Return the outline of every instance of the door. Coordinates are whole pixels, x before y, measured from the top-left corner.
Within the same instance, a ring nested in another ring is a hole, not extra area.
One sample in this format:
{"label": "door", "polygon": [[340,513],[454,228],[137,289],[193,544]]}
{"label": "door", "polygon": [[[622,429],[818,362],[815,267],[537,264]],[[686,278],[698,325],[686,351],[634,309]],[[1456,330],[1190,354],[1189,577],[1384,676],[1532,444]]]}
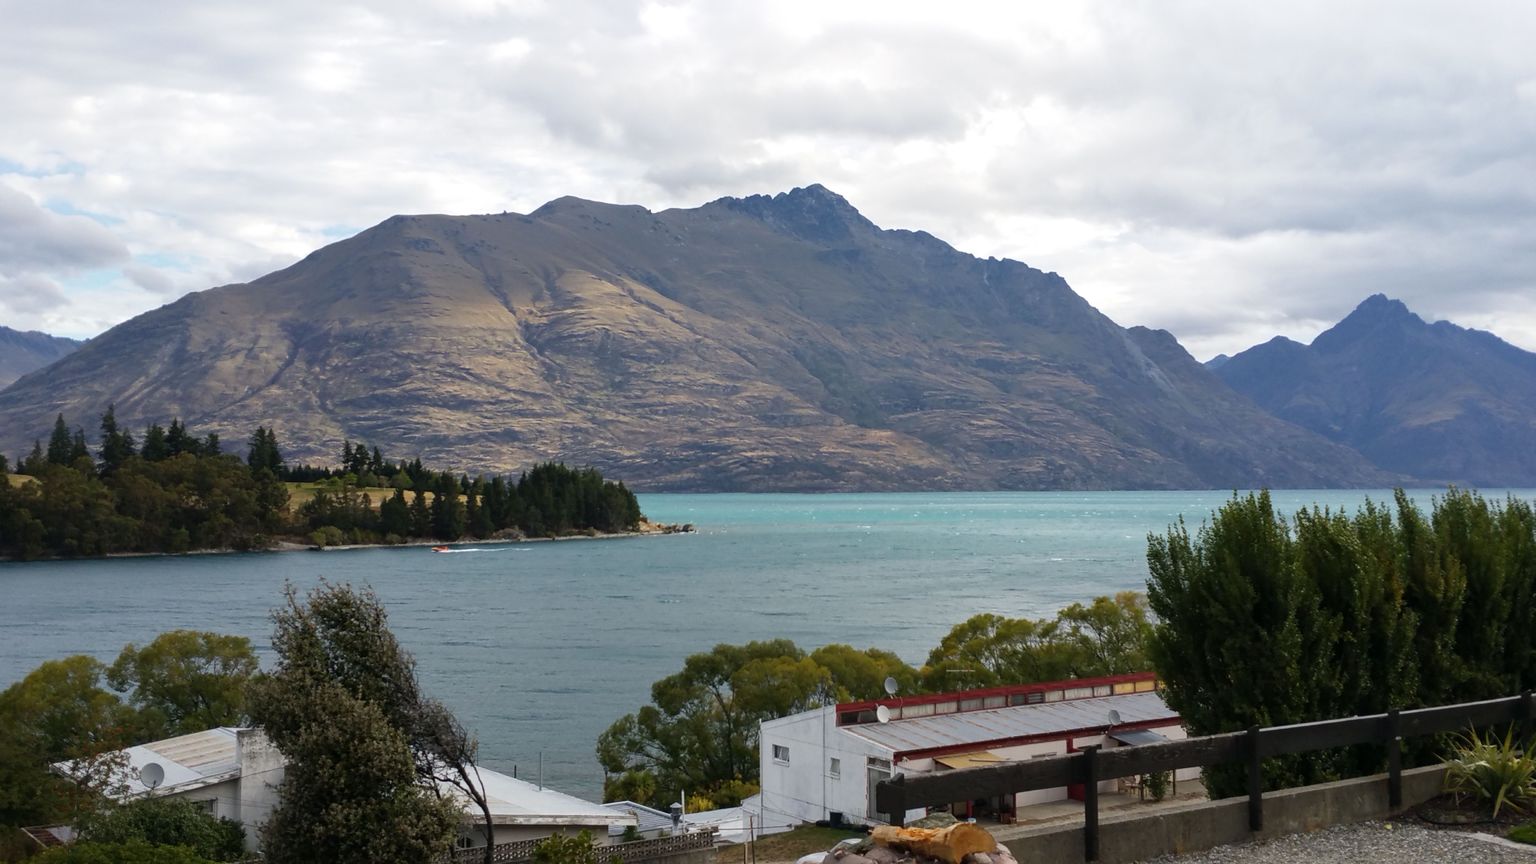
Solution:
{"label": "door", "polygon": [[880,759],[868,758],[867,763],[867,809],[866,816],[873,821],[885,822],[887,818],[886,814],[878,813],[876,805],[876,788],[878,783],[888,780],[893,776],[889,761]]}

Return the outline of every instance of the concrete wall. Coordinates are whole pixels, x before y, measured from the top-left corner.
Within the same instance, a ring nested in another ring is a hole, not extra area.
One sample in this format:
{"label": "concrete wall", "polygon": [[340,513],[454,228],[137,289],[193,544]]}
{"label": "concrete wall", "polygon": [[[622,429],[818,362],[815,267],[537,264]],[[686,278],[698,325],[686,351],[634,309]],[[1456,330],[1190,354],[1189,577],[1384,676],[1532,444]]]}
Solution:
{"label": "concrete wall", "polygon": [[279,802],[278,788],[284,776],[285,759],[260,729],[242,729],[237,734],[236,757],[241,770],[238,786],[238,802],[236,811],[232,818],[243,823],[246,833],[246,849],[252,852],[259,851],[259,831]]}
{"label": "concrete wall", "polygon": [[[1168,854],[1194,852],[1220,846],[1316,830],[1342,824],[1373,820],[1395,815],[1389,807],[1386,774],[1265,793],[1264,831],[1256,834],[1248,830],[1248,799],[1243,797],[1170,806],[1142,814],[1119,814],[1101,817],[1099,863],[1124,864]],[[1009,832],[1000,839],[1020,861],[1077,863],[1084,860],[1082,823]],[[1403,771],[1403,809],[1411,808],[1437,797],[1443,789],[1444,766],[1434,766]]]}
{"label": "concrete wall", "polygon": [[231,780],[224,782],[205,786],[185,791],[168,792],[164,797],[184,800],[207,806],[206,802],[213,802],[210,812],[217,818],[226,818],[239,821],[239,796],[237,780]]}
{"label": "concrete wall", "polygon": [[[828,707],[762,723],[760,730],[761,821],[757,828],[771,831],[802,822],[812,822],[829,818],[829,812],[841,812],[849,822],[868,823],[867,812],[874,791],[869,787],[867,767],[869,758],[891,760],[891,751],[836,726],[835,708]],[[773,758],[774,744],[789,748],[788,765]],[[829,762],[836,757],[841,765],[837,776],[831,776]],[[923,811],[913,811],[909,818],[921,818]],[[904,768],[897,764],[892,773],[900,773]]]}

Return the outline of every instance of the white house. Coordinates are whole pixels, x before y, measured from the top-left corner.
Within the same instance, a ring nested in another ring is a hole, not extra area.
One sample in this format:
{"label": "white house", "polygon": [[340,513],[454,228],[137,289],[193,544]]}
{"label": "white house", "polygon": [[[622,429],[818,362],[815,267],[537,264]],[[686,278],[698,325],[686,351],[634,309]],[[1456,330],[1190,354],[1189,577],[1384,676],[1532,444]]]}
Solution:
{"label": "white house", "polygon": [[[804,822],[839,819],[868,825],[887,821],[874,807],[876,784],[897,774],[915,775],[1060,755],[1091,745],[1110,746],[1186,737],[1178,716],[1161,700],[1153,673],[1146,673],[839,704],[761,723],[761,797],[759,821],[765,834]],[[954,814],[1011,821],[1019,807],[1082,795],[1065,787],[954,804]],[[1199,775],[1194,769],[1179,772],[1180,781]],[[906,819],[920,818],[924,811],[911,811]],[[1101,788],[1112,792],[1114,781],[1106,781]]]}
{"label": "white house", "polygon": [[[278,787],[284,775],[285,759],[260,730],[220,727],[125,749],[126,770],[120,778],[125,798],[147,795],[180,797],[196,802],[213,816],[241,822],[246,830],[246,845],[251,852],[259,850],[259,830],[278,803]],[[540,838],[559,833],[590,831],[600,844],[608,842],[610,829],[637,824],[635,814],[611,810],[594,803],[481,767],[478,771],[486,794],[497,843]],[[465,799],[465,816],[456,843],[459,849],[485,845],[485,822],[479,808]],[[444,786],[444,793],[462,797],[457,790]],[[54,767],[68,776],[67,762]]]}

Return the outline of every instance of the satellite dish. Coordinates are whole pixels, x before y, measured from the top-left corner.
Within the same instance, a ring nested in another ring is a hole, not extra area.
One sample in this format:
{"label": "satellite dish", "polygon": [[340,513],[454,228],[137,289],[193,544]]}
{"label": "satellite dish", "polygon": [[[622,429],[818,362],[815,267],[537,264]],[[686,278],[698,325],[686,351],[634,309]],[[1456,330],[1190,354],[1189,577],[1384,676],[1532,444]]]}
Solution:
{"label": "satellite dish", "polygon": [[883,724],[891,721],[891,713],[889,707],[880,704],[876,709],[876,718],[878,722]]}
{"label": "satellite dish", "polygon": [[893,696],[897,693],[898,687],[898,683],[896,679],[888,676],[884,680],[884,688],[887,694]]}
{"label": "satellite dish", "polygon": [[1111,726],[1122,724],[1122,718],[1119,712],[1114,709],[1110,709],[1108,713],[1108,721]]}
{"label": "satellite dish", "polygon": [[157,788],[165,780],[165,772],[162,766],[157,763],[148,763],[139,769],[139,778],[142,784],[151,790]]}

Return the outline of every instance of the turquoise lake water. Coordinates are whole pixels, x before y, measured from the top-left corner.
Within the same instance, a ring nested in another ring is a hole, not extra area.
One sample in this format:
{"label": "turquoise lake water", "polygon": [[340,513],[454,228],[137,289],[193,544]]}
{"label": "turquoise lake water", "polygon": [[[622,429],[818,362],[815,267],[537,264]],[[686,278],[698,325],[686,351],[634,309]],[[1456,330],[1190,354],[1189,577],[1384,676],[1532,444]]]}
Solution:
{"label": "turquoise lake water", "polygon": [[[1184,516],[1193,528],[1231,495],[1217,492],[1108,492],[783,495],[643,495],[641,508],[655,521],[695,523],[698,534],[484,547],[484,551],[438,554],[419,548],[0,564],[0,687],[9,684],[44,660],[85,652],[110,662],[126,642],[145,642],[166,629],[195,628],[250,636],[266,656],[270,615],[286,580],[306,588],[322,578],[371,585],[388,605],[395,634],[417,656],[424,685],[481,737],[483,763],[533,780],[541,762],[545,783],[577,795],[599,796],[602,776],[592,752],[597,735],[615,719],[647,701],[651,682],[678,670],[685,655],[722,643],[787,636],[807,649],[834,642],[887,648],[918,664],[951,626],[978,612],[1041,617],[1075,601],[1144,585],[1146,537]],[[1282,513],[1314,504],[1353,507],[1365,499],[1390,500],[1390,492],[1275,492]],[[1431,492],[1414,495],[1426,507]]]}

